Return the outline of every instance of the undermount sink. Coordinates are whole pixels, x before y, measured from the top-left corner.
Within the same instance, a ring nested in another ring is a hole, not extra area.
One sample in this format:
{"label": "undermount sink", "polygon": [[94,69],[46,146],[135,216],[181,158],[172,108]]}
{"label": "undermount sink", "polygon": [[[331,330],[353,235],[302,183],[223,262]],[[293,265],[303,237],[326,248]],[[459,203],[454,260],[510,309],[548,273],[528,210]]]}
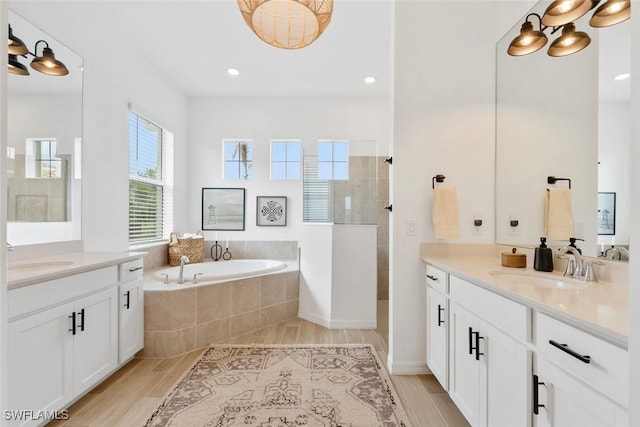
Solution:
{"label": "undermount sink", "polygon": [[44,269],[72,265],[74,261],[43,261],[41,262],[25,263],[23,264],[9,265],[8,269],[11,271],[22,270],[27,270]]}
{"label": "undermount sink", "polygon": [[501,270],[488,272],[498,284],[517,286],[534,286],[555,289],[577,290],[586,288],[589,283],[581,282],[576,280],[561,276],[548,275],[525,272],[516,272]]}

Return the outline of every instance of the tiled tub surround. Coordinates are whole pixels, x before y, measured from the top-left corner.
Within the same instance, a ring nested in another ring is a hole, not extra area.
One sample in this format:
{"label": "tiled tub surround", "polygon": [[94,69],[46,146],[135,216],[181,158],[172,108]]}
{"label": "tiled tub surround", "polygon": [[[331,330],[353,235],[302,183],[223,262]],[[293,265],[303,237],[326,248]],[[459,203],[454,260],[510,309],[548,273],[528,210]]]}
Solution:
{"label": "tiled tub surround", "polygon": [[[182,289],[166,290],[145,290],[145,347],[142,354],[146,357],[171,357],[204,347],[212,343],[218,343],[274,324],[279,322],[297,317],[299,301],[299,274],[296,261],[291,261],[285,270],[256,277],[209,283],[204,282],[193,285],[189,280]],[[157,288],[158,280],[153,276],[154,272],[149,272],[145,277],[145,281]]]}

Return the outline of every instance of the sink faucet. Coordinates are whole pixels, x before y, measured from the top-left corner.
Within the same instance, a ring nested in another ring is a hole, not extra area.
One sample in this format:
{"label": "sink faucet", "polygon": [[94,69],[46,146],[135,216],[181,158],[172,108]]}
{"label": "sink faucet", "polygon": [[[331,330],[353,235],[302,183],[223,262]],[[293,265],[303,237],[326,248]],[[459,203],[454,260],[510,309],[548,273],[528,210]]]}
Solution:
{"label": "sink faucet", "polygon": [[568,276],[579,279],[584,275],[584,259],[577,249],[577,248],[565,246],[558,249],[557,254],[557,258],[568,258],[567,267],[565,271],[564,276]]}
{"label": "sink faucet", "polygon": [[180,259],[180,265],[179,274],[177,282],[178,284],[182,284],[185,282],[184,279],[184,267],[185,263],[189,263],[190,262],[189,258],[185,255],[182,255]]}

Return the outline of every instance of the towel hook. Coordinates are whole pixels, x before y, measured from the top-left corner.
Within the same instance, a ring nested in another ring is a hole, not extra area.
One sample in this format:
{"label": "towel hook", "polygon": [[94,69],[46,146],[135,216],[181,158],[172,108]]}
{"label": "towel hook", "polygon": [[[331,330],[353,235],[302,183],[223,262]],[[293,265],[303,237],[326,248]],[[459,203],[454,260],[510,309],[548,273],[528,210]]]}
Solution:
{"label": "towel hook", "polygon": [[567,178],[558,178],[554,176],[548,176],[547,179],[547,183],[550,184],[556,184],[557,181],[568,181],[569,185],[569,189],[571,189],[571,179]]}
{"label": "towel hook", "polygon": [[445,178],[446,178],[445,176],[441,174],[438,174],[432,178],[432,189],[435,189],[435,182],[441,183],[444,182]]}
{"label": "towel hook", "polygon": [[386,158],[384,161],[384,162],[389,164],[390,165],[394,164],[393,163],[392,157],[388,157],[390,158]]}

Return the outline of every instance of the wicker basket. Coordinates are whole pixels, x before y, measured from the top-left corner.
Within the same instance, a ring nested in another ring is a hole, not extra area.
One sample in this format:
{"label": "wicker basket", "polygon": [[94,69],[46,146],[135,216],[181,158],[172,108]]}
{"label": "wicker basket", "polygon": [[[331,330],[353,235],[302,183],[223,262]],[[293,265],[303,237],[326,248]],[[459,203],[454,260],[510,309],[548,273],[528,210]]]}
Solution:
{"label": "wicker basket", "polygon": [[204,236],[200,235],[193,237],[185,237],[181,238],[172,232],[170,238],[168,250],[169,254],[169,264],[172,266],[180,265],[180,258],[185,255],[189,258],[189,263],[196,263],[203,262],[204,258]]}

